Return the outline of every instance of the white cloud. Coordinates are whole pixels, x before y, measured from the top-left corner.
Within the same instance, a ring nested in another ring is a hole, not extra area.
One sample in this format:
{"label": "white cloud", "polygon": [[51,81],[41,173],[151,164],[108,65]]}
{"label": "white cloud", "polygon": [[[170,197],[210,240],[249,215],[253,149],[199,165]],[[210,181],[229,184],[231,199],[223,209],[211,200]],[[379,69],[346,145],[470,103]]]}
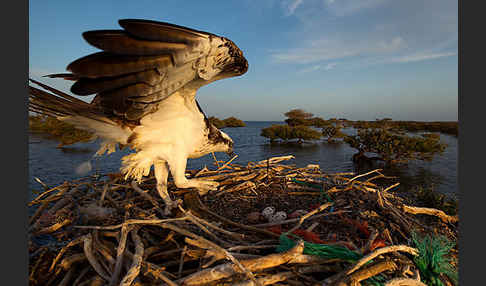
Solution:
{"label": "white cloud", "polygon": [[361,10],[373,8],[382,4],[389,0],[342,0],[338,1],[332,0],[327,0],[325,1],[328,11],[329,11],[336,16],[345,16],[350,15],[356,13]]}
{"label": "white cloud", "polygon": [[313,72],[319,70],[323,70],[327,71],[332,69],[338,64],[334,63],[329,63],[325,65],[313,65],[305,68],[298,71],[299,74]]}
{"label": "white cloud", "polygon": [[378,44],[377,51],[384,52],[393,52],[398,50],[404,47],[405,43],[404,39],[401,37],[395,37],[389,41],[388,42],[384,40],[379,42]]}
{"label": "white cloud", "polygon": [[314,65],[303,69],[298,72],[299,73],[306,73],[316,71],[320,69],[321,69],[321,65]]}
{"label": "white cloud", "polygon": [[[299,1],[286,2],[289,9],[298,21],[293,28],[289,30],[281,44],[281,48],[270,51],[271,58],[278,63],[308,64],[314,67],[318,65],[323,69],[322,61],[346,60],[346,67],[393,63],[415,62],[436,59],[457,54],[457,39],[458,31],[457,2],[452,0],[404,1],[374,0],[306,0],[304,5]],[[429,16],[432,10],[435,17]],[[292,2],[297,6],[291,6]],[[290,7],[300,7],[295,9]]]}
{"label": "white cloud", "polygon": [[410,55],[409,55],[398,57],[391,59],[392,62],[403,63],[414,62],[427,60],[438,59],[436,58],[447,57],[457,55],[457,53],[455,52],[446,52],[444,53],[431,53],[425,54],[427,53],[421,53]]}
{"label": "white cloud", "polygon": [[283,4],[286,10],[286,16],[290,16],[290,15],[294,14],[295,10],[303,3],[303,0],[290,0],[292,1],[287,1],[283,2]]}
{"label": "white cloud", "polygon": [[272,56],[275,61],[281,63],[293,63],[304,64],[327,60],[339,59],[356,55],[360,52],[353,48],[347,47],[343,47],[343,49],[339,49],[327,48],[323,46],[321,47],[306,47],[287,50],[288,51],[275,52]]}
{"label": "white cloud", "polygon": [[393,52],[403,48],[405,45],[405,41],[400,37],[395,37],[389,40],[374,41],[370,40],[365,40],[357,41],[353,39],[347,39],[331,40],[329,39],[313,40],[303,43],[302,47],[291,49],[284,51],[273,52],[272,56],[277,62],[286,63],[309,63],[327,60],[331,60],[360,56],[372,55]]}

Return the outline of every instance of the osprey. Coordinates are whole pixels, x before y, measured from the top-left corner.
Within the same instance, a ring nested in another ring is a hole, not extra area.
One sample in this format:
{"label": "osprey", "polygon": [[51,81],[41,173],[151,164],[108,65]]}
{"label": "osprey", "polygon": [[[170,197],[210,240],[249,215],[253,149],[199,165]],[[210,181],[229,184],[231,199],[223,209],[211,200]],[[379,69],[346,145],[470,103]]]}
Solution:
{"label": "osprey", "polygon": [[29,110],[54,117],[80,128],[90,131],[103,140],[96,155],[115,152],[117,144],[129,146],[137,152],[122,157],[121,171],[125,177],[140,181],[142,177],[148,175],[153,164],[156,181],[156,188],[165,203],[165,213],[169,214],[172,208],[176,207],[177,202],[173,201],[166,190],[169,170],[177,188],[196,188],[201,193],[217,189],[218,183],[213,181],[185,178],[187,158],[197,158],[212,152],[232,152],[233,141],[229,136],[211,124],[195,99],[197,89],[217,80],[243,75],[249,66],[242,52],[231,40],[213,34],[163,22],[134,19],[118,20],[123,30],[96,30],[83,33],[84,40],[103,51],[79,58],[67,66],[69,73],[48,75],[53,78],[62,78],[76,81],[71,87],[71,93],[82,96],[96,94],[90,104],[31,79],[31,81],[54,94],[29,86]]}

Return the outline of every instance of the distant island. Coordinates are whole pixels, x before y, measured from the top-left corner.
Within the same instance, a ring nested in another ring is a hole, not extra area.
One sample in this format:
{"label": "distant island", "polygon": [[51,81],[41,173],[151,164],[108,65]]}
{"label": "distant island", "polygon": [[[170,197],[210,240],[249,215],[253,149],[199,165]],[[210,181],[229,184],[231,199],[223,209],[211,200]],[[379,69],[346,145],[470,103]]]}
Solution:
{"label": "distant island", "polygon": [[58,148],[69,145],[79,142],[88,142],[96,138],[93,133],[75,128],[73,125],[61,121],[55,118],[44,115],[29,115],[29,129],[31,132],[59,142]]}
{"label": "distant island", "polygon": [[246,125],[243,121],[235,117],[229,117],[225,119],[222,120],[216,117],[212,116],[208,118],[211,123],[216,127],[218,128],[235,127],[245,127]]}
{"label": "distant island", "polygon": [[[327,137],[327,143],[345,143],[358,151],[351,159],[358,164],[370,164],[375,160],[383,161],[386,165],[397,164],[405,164],[411,159],[426,160],[431,160],[434,155],[442,153],[447,145],[440,142],[440,133],[445,133],[457,136],[458,132],[458,122],[426,122],[404,121],[394,121],[390,118],[378,119],[374,121],[350,121],[343,118],[339,119],[333,118],[325,120],[301,109],[293,109],[283,114],[287,117],[284,125],[274,125],[262,129],[260,135],[269,139],[271,144],[279,141],[284,144],[291,144],[295,142],[301,144],[305,142],[318,140],[322,137]],[[351,127],[357,130],[356,135],[346,135],[341,129]],[[378,156],[368,157],[365,153],[373,153]],[[410,134],[414,132],[425,132],[422,134]]]}
{"label": "distant island", "polygon": [[[59,142],[58,148],[80,142],[88,142],[96,138],[93,133],[75,128],[73,125],[66,123],[55,118],[43,115],[29,115],[29,128],[30,132],[34,133]],[[235,117],[231,117],[221,120],[213,116],[207,119],[218,128],[233,127],[245,127],[246,125],[243,121]]]}

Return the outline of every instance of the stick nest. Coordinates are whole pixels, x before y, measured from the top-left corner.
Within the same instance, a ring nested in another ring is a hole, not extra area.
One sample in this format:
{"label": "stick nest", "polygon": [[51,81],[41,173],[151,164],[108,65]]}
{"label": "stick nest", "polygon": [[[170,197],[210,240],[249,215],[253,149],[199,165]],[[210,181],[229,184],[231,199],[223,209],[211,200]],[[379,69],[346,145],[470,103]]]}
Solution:
{"label": "stick nest", "polygon": [[[121,174],[109,174],[66,182],[54,188],[48,188],[28,204],[36,210],[29,220],[30,285],[376,285],[425,285],[414,259],[421,254],[414,246],[411,238],[414,234],[441,236],[452,242],[453,247],[448,254],[453,268],[457,268],[457,218],[436,209],[419,207],[405,204],[404,199],[392,192],[398,183],[383,175],[379,169],[364,174],[344,173],[329,174],[312,165],[303,168],[281,163],[294,157],[285,156],[272,158],[244,166],[216,161],[218,169],[187,170],[187,177],[218,181],[220,185],[218,190],[201,196],[193,189],[177,189],[169,180],[169,188],[171,195],[184,201],[170,217],[163,216],[164,203],[157,193],[153,175],[146,177],[141,184],[123,180]],[[340,251],[352,252],[356,259],[330,257],[312,250],[335,246]],[[455,281],[443,273],[437,273],[437,285],[453,285]],[[293,244],[282,250],[284,240]]]}

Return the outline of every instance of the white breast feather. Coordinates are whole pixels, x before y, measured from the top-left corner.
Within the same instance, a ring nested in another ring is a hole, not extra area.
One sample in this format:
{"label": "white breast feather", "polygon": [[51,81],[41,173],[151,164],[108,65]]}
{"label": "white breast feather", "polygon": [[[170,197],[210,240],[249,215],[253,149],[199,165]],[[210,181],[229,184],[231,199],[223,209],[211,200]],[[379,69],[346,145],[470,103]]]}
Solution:
{"label": "white breast feather", "polygon": [[131,177],[138,180],[149,174],[150,168],[156,160],[173,160],[175,155],[181,158],[186,158],[203,144],[206,138],[204,116],[195,108],[195,104],[187,101],[190,100],[178,93],[176,93],[165,99],[156,112],[148,115],[141,119],[140,125],[133,130],[136,136],[132,146],[138,152],[126,156],[122,158],[122,172],[125,173],[125,178]]}

